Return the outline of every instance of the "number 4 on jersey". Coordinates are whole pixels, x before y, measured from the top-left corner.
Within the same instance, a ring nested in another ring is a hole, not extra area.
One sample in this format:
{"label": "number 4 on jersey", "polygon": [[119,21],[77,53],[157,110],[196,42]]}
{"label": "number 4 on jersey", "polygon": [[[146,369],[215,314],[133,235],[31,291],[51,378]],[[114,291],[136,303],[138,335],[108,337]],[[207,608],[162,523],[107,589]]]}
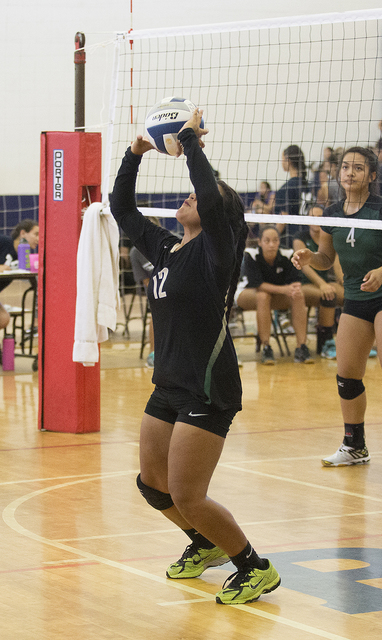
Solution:
{"label": "number 4 on jersey", "polygon": [[351,247],[354,247],[355,243],[355,228],[351,228],[348,234],[346,241],[346,243],[350,243]]}

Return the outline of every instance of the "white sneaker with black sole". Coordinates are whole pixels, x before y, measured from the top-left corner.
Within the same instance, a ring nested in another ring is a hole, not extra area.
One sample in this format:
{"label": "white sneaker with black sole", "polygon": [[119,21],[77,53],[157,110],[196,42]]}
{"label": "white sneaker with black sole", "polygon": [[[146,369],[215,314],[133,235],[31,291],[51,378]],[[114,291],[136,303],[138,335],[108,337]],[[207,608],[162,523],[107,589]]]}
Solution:
{"label": "white sneaker with black sole", "polygon": [[368,463],[370,460],[370,456],[368,450],[366,446],[362,449],[355,449],[342,444],[336,452],[331,456],[322,459],[322,465],[327,467],[332,466],[336,467],[341,466],[345,466]]}

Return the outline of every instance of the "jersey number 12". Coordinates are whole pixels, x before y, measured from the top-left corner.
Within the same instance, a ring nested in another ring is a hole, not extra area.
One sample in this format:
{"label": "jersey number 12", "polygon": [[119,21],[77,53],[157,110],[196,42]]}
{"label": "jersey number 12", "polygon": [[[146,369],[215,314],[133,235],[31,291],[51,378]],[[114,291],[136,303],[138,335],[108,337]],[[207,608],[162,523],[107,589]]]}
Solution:
{"label": "jersey number 12", "polygon": [[[168,273],[168,268],[164,267],[157,275],[153,276],[153,294],[155,299],[167,297],[167,293],[163,289]],[[159,281],[159,289],[158,286],[158,279]]]}

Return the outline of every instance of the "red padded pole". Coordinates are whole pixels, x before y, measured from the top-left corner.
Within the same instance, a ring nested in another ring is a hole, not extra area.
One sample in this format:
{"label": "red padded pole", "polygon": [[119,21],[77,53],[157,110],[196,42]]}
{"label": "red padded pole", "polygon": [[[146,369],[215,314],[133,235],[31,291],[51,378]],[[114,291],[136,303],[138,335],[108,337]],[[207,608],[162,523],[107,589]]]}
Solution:
{"label": "red padded pole", "polygon": [[46,132],[41,135],[41,163],[39,224],[41,232],[39,248],[39,284],[38,295],[39,349],[38,365],[39,373],[39,429],[62,432],[79,433],[95,432],[100,430],[100,372],[99,363],[90,368],[72,361],[74,334],[76,294],[76,265],[77,249],[81,227],[81,209],[89,204],[87,196],[93,201],[100,201],[101,169],[101,134],[80,132]]}

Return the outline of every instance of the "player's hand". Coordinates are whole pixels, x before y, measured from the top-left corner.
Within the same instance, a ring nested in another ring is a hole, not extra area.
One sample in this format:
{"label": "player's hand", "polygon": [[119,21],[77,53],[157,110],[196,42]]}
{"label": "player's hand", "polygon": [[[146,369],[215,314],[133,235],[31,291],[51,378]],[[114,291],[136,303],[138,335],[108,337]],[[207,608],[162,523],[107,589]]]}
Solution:
{"label": "player's hand", "polygon": [[303,296],[302,287],[300,282],[294,282],[287,285],[285,285],[286,291],[286,296],[287,294],[290,298],[295,299],[299,298]]}
{"label": "player's hand", "polygon": [[329,283],[324,282],[320,284],[320,290],[321,298],[325,299],[326,300],[333,300],[336,296],[336,292],[333,286]]}
{"label": "player's hand", "polygon": [[189,119],[182,127],[179,132],[179,133],[185,129],[192,128],[196,134],[198,138],[206,134],[210,131],[207,129],[202,129],[200,126],[203,114],[203,109],[196,108],[191,115]]}
{"label": "player's hand", "polygon": [[363,279],[363,283],[361,285],[360,290],[368,292],[374,292],[378,290],[382,285],[382,266],[381,268],[375,269],[368,272]]}
{"label": "player's hand", "polygon": [[[178,133],[188,128],[192,128],[197,136],[198,137],[199,145],[202,148],[206,147],[204,143],[201,139],[202,136],[207,134],[210,130],[201,128],[200,126],[203,114],[203,109],[196,108],[193,112],[189,119],[182,127]],[[178,151],[176,155],[178,157],[183,153],[183,149],[178,139],[177,143]]]}
{"label": "player's hand", "polygon": [[293,264],[296,268],[300,270],[305,266],[309,265],[313,254],[313,252],[308,249],[300,249],[293,254],[292,259],[291,259]]}
{"label": "player's hand", "polygon": [[136,155],[142,155],[148,151],[155,148],[149,141],[141,135],[138,135],[135,141],[132,143],[131,148],[132,153]]}

